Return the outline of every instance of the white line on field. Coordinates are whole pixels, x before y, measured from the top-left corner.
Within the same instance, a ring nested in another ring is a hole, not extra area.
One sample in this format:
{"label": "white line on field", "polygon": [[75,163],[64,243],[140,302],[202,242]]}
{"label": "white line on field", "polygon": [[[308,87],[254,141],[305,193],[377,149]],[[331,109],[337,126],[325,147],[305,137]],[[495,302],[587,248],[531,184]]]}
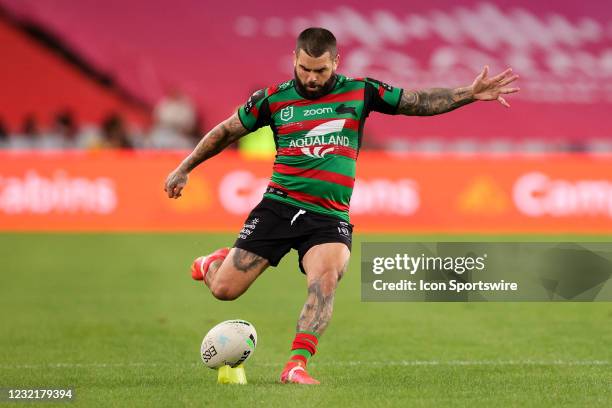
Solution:
{"label": "white line on field", "polygon": [[[525,365],[530,366],[603,366],[610,365],[612,362],[605,360],[450,360],[446,361],[428,360],[399,360],[397,361],[348,361],[326,362],[312,362],[311,366],[521,366]],[[33,364],[28,363],[16,364],[0,364],[0,369],[20,369],[85,368],[130,368],[194,367],[202,365],[196,362],[172,363],[132,362],[125,363],[55,363]],[[265,363],[251,362],[249,366],[276,367],[281,367],[283,363]]]}
{"label": "white line on field", "polygon": [[377,366],[375,365],[385,366],[389,365],[394,366],[427,366],[431,365],[450,366],[463,366],[498,365],[502,366],[521,365],[534,365],[538,366],[561,365],[610,365],[610,362],[605,360],[553,360],[548,361],[538,360],[450,360],[446,361],[428,360],[401,360],[399,361],[347,361],[336,363],[329,363],[324,365],[335,365],[358,366],[362,365],[369,366]]}

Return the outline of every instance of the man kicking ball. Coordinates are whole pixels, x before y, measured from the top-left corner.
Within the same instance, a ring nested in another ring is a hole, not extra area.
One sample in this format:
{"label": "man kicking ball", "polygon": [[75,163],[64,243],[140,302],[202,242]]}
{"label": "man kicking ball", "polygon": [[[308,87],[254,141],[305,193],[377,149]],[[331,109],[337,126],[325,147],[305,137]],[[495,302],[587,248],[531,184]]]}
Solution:
{"label": "man kicking ball", "polygon": [[360,147],[364,123],[370,112],[425,116],[445,113],[478,100],[499,102],[509,108],[503,95],[518,92],[518,88],[506,87],[518,78],[510,69],[490,78],[486,66],[470,86],[453,89],[440,88],[412,91],[393,87],[371,78],[349,78],[336,72],[339,62],[335,36],[324,28],[308,28],[298,36],[294,54],[294,79],[257,91],[235,113],[204,136],[190,155],[166,179],[165,190],[170,198],[178,198],[187,182],[189,173],[196,167],[245,135],[263,126],[271,125],[277,150],[271,180],[260,203],[250,213],[233,247],[219,249],[207,256],[197,258],[192,265],[192,277],[205,283],[216,298],[223,300],[233,300],[239,297],[269,265],[275,266],[292,248],[298,251],[300,269],[306,276],[309,294],[299,317],[290,356],[280,378],[282,383],[319,384],[306,371],[308,360],[316,353],[317,345],[332,316],[334,296],[338,282],[346,271],[350,255],[353,225],[349,221],[349,205],[355,178],[356,161]]}

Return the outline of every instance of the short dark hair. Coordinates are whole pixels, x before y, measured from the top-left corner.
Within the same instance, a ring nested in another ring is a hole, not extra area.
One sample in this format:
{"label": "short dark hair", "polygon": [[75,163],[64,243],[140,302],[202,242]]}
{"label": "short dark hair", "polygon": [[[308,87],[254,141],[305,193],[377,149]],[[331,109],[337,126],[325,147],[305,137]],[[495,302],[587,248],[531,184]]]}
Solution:
{"label": "short dark hair", "polygon": [[300,33],[297,39],[295,52],[298,53],[300,49],[302,50],[311,56],[317,58],[323,55],[324,53],[329,51],[332,58],[334,58],[337,54],[336,39],[332,32],[324,28],[316,27],[312,27],[306,29]]}

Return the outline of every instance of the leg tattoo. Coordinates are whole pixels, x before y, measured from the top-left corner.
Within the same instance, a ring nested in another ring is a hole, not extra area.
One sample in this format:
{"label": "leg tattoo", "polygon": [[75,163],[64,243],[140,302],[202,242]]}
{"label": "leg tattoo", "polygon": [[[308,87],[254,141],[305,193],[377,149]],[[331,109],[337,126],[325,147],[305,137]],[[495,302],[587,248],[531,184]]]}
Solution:
{"label": "leg tattoo", "polygon": [[212,281],[214,274],[215,276],[216,272],[222,264],[223,263],[223,259],[219,260],[214,261],[208,266],[208,271],[205,277],[205,283],[208,287],[210,285],[208,284]]}
{"label": "leg tattoo", "polygon": [[235,268],[239,270],[244,273],[249,272],[253,268],[259,265],[265,261],[265,259],[259,256],[237,247],[234,253],[233,261]]}
{"label": "leg tattoo", "polygon": [[331,318],[332,314],[335,289],[336,285],[322,285],[320,279],[316,279],[309,284],[308,291],[308,296],[303,308],[297,324],[297,331],[308,331],[316,333],[319,337],[324,332]]}

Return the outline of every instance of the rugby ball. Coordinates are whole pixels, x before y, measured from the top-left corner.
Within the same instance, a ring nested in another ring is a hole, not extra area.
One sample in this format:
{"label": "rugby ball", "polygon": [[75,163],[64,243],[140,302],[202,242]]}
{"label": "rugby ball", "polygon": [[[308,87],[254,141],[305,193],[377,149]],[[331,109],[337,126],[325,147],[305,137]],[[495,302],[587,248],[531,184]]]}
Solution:
{"label": "rugby ball", "polygon": [[257,334],[253,325],[245,320],[236,319],[222,322],[212,328],[206,335],[203,340],[201,347],[201,357],[204,364],[210,368],[215,369],[225,365],[236,367],[246,361],[254,352],[257,342]]}

